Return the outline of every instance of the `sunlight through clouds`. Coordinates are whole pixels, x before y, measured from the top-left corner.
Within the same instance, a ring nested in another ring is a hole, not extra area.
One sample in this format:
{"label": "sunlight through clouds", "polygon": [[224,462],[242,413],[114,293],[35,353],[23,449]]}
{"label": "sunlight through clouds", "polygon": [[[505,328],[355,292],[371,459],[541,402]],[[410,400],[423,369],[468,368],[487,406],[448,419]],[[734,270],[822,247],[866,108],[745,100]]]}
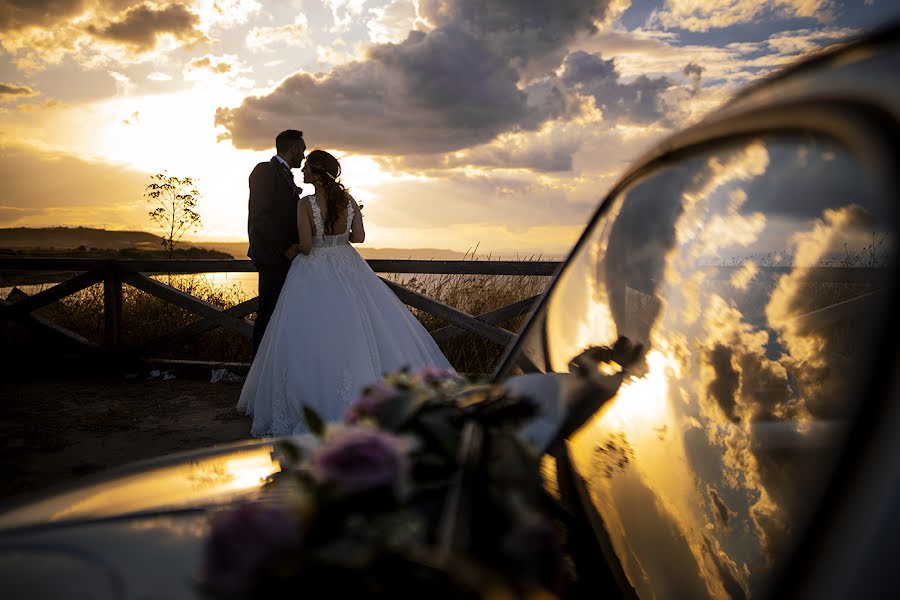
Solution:
{"label": "sunlight through clouds", "polygon": [[394,0],[384,7],[368,9],[371,17],[366,24],[369,34],[369,39],[374,43],[400,43],[414,28],[417,17],[416,5],[409,0]]}
{"label": "sunlight through clouds", "polygon": [[362,14],[367,0],[322,0],[323,5],[330,10],[333,20],[333,25],[328,31],[333,34],[339,34],[348,30],[352,22]]}
{"label": "sunlight through clouds", "polygon": [[[288,127],[304,130],[308,144],[346,157],[345,182],[366,205],[374,225],[371,238],[381,245],[442,246],[459,251],[479,242],[483,251],[563,253],[600,199],[631,161],[674,130],[696,122],[730,97],[737,88],[809,52],[859,31],[842,0],[730,0],[724,4],[670,0],[652,7],[626,0],[545,0],[528,3],[498,0],[487,10],[476,0],[187,0],[156,2],[149,0],[33,0],[27,3],[0,0],[0,129],[9,143],[134,170],[135,176],[165,169],[201,179],[204,237],[241,240],[246,236],[247,177],[255,162],[272,157],[274,135]],[[4,196],[0,226],[21,222],[33,207]],[[60,225],[90,225],[90,212],[59,212]],[[146,228],[140,213],[129,208],[117,216],[136,214],[129,227]],[[884,3],[865,7],[874,18],[892,11]],[[754,22],[753,32],[730,36],[731,28]],[[122,206],[132,206],[132,187],[123,186]],[[748,220],[738,230],[749,240],[754,230]],[[723,230],[738,225],[722,221]]]}
{"label": "sunlight through clouds", "polygon": [[207,31],[213,28],[229,29],[246,23],[252,18],[258,15],[264,8],[258,0],[200,0],[195,2],[196,11],[200,16],[204,27]]}
{"label": "sunlight through clouds", "polygon": [[284,46],[305,47],[311,44],[308,20],[304,13],[299,13],[291,24],[267,27],[255,27],[248,32],[246,38],[246,47],[252,51],[270,51],[274,50],[273,46],[279,45]]}

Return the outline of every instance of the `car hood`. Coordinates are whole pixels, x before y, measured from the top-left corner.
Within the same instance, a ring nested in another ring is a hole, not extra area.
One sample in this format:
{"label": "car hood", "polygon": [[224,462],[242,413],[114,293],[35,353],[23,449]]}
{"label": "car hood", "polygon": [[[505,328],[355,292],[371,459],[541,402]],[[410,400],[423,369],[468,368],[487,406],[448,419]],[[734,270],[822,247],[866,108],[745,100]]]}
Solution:
{"label": "car hood", "polygon": [[70,488],[37,496],[0,511],[0,578],[4,583],[3,597],[11,600],[44,597],[63,598],[198,598],[201,594],[204,550],[208,534],[210,510],[249,497],[260,497],[259,489],[268,476],[281,468],[273,453],[275,440],[250,441],[193,452],[178,454],[134,464],[83,481]]}
{"label": "car hood", "polygon": [[137,515],[220,505],[254,493],[268,476],[281,468],[272,455],[274,440],[264,441],[250,440],[215,448],[166,456],[162,458],[137,463],[87,479],[70,488],[20,501],[0,513],[0,535],[12,530],[36,527],[41,528],[63,523],[93,521]]}

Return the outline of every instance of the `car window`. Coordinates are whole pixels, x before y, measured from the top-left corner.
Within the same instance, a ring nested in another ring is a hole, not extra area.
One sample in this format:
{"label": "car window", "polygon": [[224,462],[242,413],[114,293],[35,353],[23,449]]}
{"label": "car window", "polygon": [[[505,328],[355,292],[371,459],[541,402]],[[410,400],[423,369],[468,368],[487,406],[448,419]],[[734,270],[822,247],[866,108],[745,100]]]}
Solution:
{"label": "car window", "polygon": [[561,274],[519,350],[540,370],[567,373],[572,360],[590,348],[611,346],[620,336],[643,346],[642,358],[629,370],[615,397],[570,440],[576,469],[585,479],[625,572],[640,597],[681,598],[757,596],[764,593],[806,526],[820,499],[850,425],[861,404],[887,302],[896,236],[887,195],[861,161],[836,142],[814,137],[772,136],[735,141],[657,170],[613,197]]}

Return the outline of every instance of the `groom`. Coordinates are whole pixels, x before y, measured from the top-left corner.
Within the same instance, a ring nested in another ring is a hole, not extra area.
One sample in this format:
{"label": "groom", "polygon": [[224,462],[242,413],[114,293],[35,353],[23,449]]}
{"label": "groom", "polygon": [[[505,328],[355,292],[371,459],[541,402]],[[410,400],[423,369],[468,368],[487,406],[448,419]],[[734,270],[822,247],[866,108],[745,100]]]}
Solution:
{"label": "groom", "polygon": [[300,130],[286,130],[277,135],[275,141],[277,153],[271,160],[257,164],[249,178],[250,195],[249,200],[248,230],[250,243],[248,255],[259,272],[257,317],[254,323],[252,357],[255,357],[285,281],[291,262],[298,253],[297,204],[299,192],[290,169],[300,167],[307,149]]}

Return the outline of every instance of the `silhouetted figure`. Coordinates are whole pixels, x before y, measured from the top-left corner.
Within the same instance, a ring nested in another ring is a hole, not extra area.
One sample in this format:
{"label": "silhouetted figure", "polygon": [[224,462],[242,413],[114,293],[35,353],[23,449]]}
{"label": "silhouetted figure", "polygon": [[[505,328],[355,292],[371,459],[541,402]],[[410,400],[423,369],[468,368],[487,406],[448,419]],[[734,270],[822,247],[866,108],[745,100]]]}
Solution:
{"label": "silhouetted figure", "polygon": [[250,244],[248,254],[259,272],[258,295],[258,306],[253,335],[252,357],[255,357],[285,281],[292,260],[298,254],[297,203],[299,199],[299,192],[290,169],[301,167],[306,148],[301,131],[285,130],[276,137],[276,154],[271,160],[257,164],[249,178],[249,202],[248,231]]}

